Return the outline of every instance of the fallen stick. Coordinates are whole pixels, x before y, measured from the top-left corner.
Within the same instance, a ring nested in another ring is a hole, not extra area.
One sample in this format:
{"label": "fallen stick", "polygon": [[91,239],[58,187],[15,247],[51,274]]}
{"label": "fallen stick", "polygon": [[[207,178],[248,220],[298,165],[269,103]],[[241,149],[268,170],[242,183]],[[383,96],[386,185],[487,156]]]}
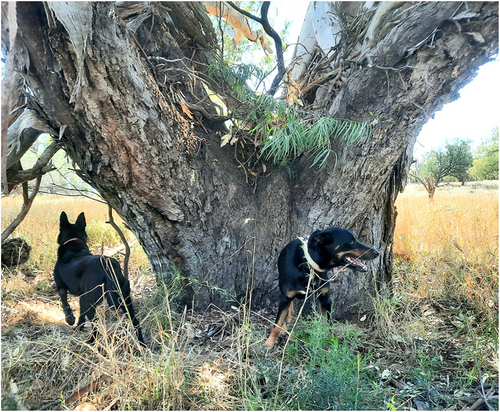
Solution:
{"label": "fallen stick", "polygon": [[[124,252],[126,248],[124,244],[121,245],[110,249],[103,247],[101,249],[102,254],[110,257],[116,255],[116,254]],[[127,240],[128,246],[132,246],[138,242],[138,238],[133,238],[135,239]]]}
{"label": "fallen stick", "polygon": [[475,410],[480,409],[478,408],[484,404],[486,404],[487,405],[489,410],[493,410],[488,403],[489,400],[498,400],[498,395],[492,395],[496,392],[492,389],[484,396],[482,396],[468,409],[471,410]]}

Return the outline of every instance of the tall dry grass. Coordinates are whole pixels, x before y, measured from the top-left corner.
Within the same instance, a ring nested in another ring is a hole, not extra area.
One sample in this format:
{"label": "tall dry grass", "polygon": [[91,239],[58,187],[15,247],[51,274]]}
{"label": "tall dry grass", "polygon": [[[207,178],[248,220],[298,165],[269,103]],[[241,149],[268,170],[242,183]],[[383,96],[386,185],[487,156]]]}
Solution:
{"label": "tall dry grass", "polygon": [[[59,217],[62,211],[67,212],[70,222],[74,222],[81,211],[85,213],[87,224],[87,233],[89,237],[89,247],[92,253],[100,254],[104,248],[118,247],[121,243],[118,233],[108,224],[108,206],[101,202],[87,198],[52,195],[39,195],[35,199],[28,215],[11,236],[24,238],[32,247],[29,261],[33,269],[42,272],[51,272],[55,263],[57,252],[57,238],[59,230]],[[22,204],[22,196],[9,196],[1,198],[1,225],[2,231],[11,223],[20,211]],[[133,250],[130,266],[131,270],[148,265],[147,259],[141,247],[136,245]],[[122,219],[114,213],[114,218],[116,222],[123,230],[127,239],[134,239],[134,234],[124,228]]]}
{"label": "tall dry grass", "polygon": [[416,298],[438,298],[457,299],[468,303],[482,314],[494,317],[498,311],[498,190],[487,190],[464,187],[438,190],[433,203],[429,203],[427,193],[418,186],[409,188],[398,198],[397,205],[398,214],[395,233],[394,250],[397,261],[396,266],[396,273],[400,286],[400,291]]}
{"label": "tall dry grass", "polygon": [[[2,390],[11,393],[18,403],[34,410],[55,402],[58,408],[86,407],[98,409],[177,410],[402,409],[412,407],[413,398],[429,400],[429,407],[463,409],[462,394],[469,391],[480,382],[489,382],[497,378],[498,335],[481,337],[483,330],[464,317],[463,326],[441,333],[428,316],[400,316],[405,307],[411,310],[421,298],[442,299],[465,302],[479,312],[495,318],[498,308],[497,293],[498,283],[498,191],[438,190],[434,204],[430,205],[423,190],[408,190],[397,200],[398,214],[394,248],[396,254],[395,277],[398,298],[380,298],[377,315],[391,321],[374,325],[385,330],[379,333],[363,330],[354,325],[328,324],[321,318],[301,322],[288,346],[269,353],[262,347],[270,321],[258,323],[254,312],[223,313],[198,319],[186,311],[177,314],[170,305],[178,286],[173,283],[162,287],[156,283],[136,301],[143,329],[147,334],[148,348],[137,354],[134,331],[124,317],[106,323],[106,316],[98,316],[99,338],[93,346],[82,343],[87,333],[72,331],[64,322],[64,317],[54,293],[44,296],[41,284],[19,275],[2,277]],[[41,195],[36,199],[30,214],[14,235],[24,237],[33,247],[31,265],[50,276],[54,263],[60,211],[65,210],[72,222],[82,210],[86,213],[91,246],[96,252],[103,243],[110,248],[120,243],[107,221],[107,207],[90,200]],[[2,198],[2,229],[17,213],[22,199]],[[209,338],[207,332],[211,322],[221,327],[219,335]],[[387,381],[389,372],[406,390],[395,389]],[[455,347],[448,360],[439,345],[439,337],[444,348]],[[431,336],[423,332],[436,330]]]}

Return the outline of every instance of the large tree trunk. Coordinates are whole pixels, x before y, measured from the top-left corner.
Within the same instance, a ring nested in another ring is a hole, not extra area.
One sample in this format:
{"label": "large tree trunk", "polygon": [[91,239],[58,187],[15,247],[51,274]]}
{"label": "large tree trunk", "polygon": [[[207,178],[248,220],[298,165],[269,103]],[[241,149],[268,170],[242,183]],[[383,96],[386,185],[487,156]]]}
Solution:
{"label": "large tree trunk", "polygon": [[318,89],[308,98],[319,106],[326,106],[334,117],[360,121],[377,121],[372,138],[366,143],[347,146],[344,142],[334,142],[339,161],[318,172],[304,157],[294,161],[293,174],[267,163],[266,172],[250,185],[246,171],[235,157],[234,147],[221,147],[216,125],[205,120],[202,125],[190,119],[186,105],[201,104],[208,113],[215,113],[199,80],[192,75],[192,67],[200,71],[213,58],[209,52],[214,36],[200,3],[157,3],[144,16],[135,34],[128,29],[113,3],[21,3],[17,4],[17,24],[30,60],[21,69],[37,104],[35,108],[55,131],[63,129],[61,143],[81,171],[82,177],[95,187],[136,233],[157,275],[169,278],[179,271],[187,280],[185,301],[202,310],[211,303],[223,307],[250,296],[255,307],[271,306],[278,295],[276,261],[281,248],[293,238],[310,234],[313,230],[336,226],[353,229],[364,242],[373,244],[382,252],[367,274],[343,273],[333,282],[332,292],[337,318],[352,316],[369,303],[371,293],[385,288],[391,278],[393,234],[396,214],[394,203],[407,174],[417,133],[431,114],[456,96],[457,91],[473,77],[477,68],[497,50],[498,7],[496,3],[473,3],[469,19],[451,20],[462,10],[459,3],[415,3],[383,37],[363,44],[362,59],[347,72],[338,92],[332,93],[333,88]]}

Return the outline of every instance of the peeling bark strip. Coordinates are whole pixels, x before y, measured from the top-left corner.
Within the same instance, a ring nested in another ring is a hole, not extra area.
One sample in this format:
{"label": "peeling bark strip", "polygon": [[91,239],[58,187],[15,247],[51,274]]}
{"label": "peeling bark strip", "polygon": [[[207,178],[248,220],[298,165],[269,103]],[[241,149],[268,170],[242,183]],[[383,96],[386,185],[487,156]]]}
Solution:
{"label": "peeling bark strip", "polygon": [[[174,277],[173,264],[188,281],[186,300],[200,310],[211,303],[224,307],[244,300],[249,289],[256,307],[271,306],[278,295],[276,261],[280,250],[292,238],[334,225],[354,230],[363,241],[374,245],[381,253],[366,275],[343,273],[334,280],[332,291],[337,318],[355,316],[360,307],[370,305],[370,294],[384,289],[391,277],[393,234],[396,214],[394,203],[409,168],[416,135],[430,114],[455,97],[458,90],[474,76],[476,69],[498,50],[498,5],[494,3],[466,3],[475,16],[453,21],[466,4],[440,2],[406,3],[392,15],[398,22],[388,26],[382,40],[366,42],[365,60],[349,64],[347,60],[355,50],[346,50],[334,84],[312,90],[311,103],[328,108],[335,117],[357,121],[372,121],[371,112],[378,124],[369,142],[348,147],[334,140],[333,145],[339,155],[337,170],[312,171],[304,158],[293,163],[293,177],[274,165],[266,165],[267,175],[259,179],[256,188],[248,186],[231,147],[222,147],[212,123],[197,124],[186,119],[179,101],[202,105],[210,114],[216,112],[200,82],[189,70],[196,69],[201,76],[212,58],[214,33],[202,4],[195,2],[153,3],[134,34],[117,13],[113,2],[59,4],[18,2],[16,11],[18,27],[29,61],[20,68],[37,104],[33,106],[55,131],[66,126],[60,143],[82,171],[82,177],[96,188],[138,236],[157,276]],[[479,33],[484,42],[478,44],[477,37],[466,33]],[[332,71],[329,63],[326,71],[318,73],[319,78]]]}
{"label": "peeling bark strip", "polygon": [[[92,33],[91,28],[93,16],[92,13],[92,6],[91,2],[83,2],[83,4],[77,4],[73,2],[64,2],[55,1],[45,3],[52,14],[47,13],[49,28],[55,28],[55,20],[61,23],[68,34],[68,38],[72,44],[76,62],[77,70],[77,78],[74,84],[69,103],[79,102],[84,72],[84,59],[87,52],[87,46],[92,40]],[[77,104],[74,108],[79,108]]]}
{"label": "peeling bark strip", "polygon": [[254,31],[250,26],[248,21],[235,9],[225,2],[211,1],[204,1],[203,3],[206,8],[208,13],[226,19],[229,24],[234,27],[236,31],[234,39],[234,48],[238,44],[244,34],[248,40],[254,42],[259,41],[262,47],[267,53],[272,54],[273,52],[267,42],[264,35],[261,30]]}

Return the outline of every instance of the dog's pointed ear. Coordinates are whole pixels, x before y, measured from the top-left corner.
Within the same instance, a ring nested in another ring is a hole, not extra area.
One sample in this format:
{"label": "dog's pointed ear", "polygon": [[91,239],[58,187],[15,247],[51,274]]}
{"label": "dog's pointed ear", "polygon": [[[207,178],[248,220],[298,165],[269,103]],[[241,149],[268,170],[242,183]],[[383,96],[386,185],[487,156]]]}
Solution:
{"label": "dog's pointed ear", "polygon": [[66,213],[63,211],[60,216],[60,227],[65,227],[69,225],[70,224]]}
{"label": "dog's pointed ear", "polygon": [[333,237],[331,233],[323,231],[314,231],[310,238],[309,244],[310,246],[328,244],[333,242]]}
{"label": "dog's pointed ear", "polygon": [[85,212],[81,212],[78,217],[76,221],[76,224],[84,228],[86,227],[86,221],[84,213]]}

